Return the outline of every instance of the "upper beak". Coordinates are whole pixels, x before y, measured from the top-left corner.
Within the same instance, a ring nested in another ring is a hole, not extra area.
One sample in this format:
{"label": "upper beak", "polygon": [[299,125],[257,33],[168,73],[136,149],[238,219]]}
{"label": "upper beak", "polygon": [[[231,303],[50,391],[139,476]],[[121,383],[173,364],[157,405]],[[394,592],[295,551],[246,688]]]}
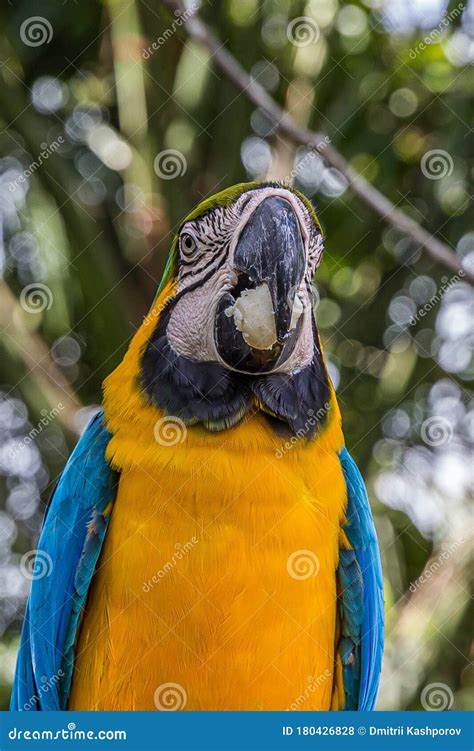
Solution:
{"label": "upper beak", "polygon": [[275,196],[264,199],[251,215],[240,235],[234,254],[234,267],[237,272],[246,275],[250,282],[249,286],[254,288],[264,283],[268,285],[274,311],[277,342],[283,343],[289,335],[296,293],[303,277],[305,266],[305,249],[298,219],[291,204],[284,198]]}
{"label": "upper beak", "polygon": [[298,218],[290,202],[279,196],[272,196],[263,200],[250,216],[240,234],[234,251],[233,266],[237,276],[237,285],[224,294],[219,302],[216,313],[215,338],[218,351],[222,359],[234,369],[246,372],[269,372],[290,356],[301,328],[302,306],[297,296],[306,266],[305,248]]}

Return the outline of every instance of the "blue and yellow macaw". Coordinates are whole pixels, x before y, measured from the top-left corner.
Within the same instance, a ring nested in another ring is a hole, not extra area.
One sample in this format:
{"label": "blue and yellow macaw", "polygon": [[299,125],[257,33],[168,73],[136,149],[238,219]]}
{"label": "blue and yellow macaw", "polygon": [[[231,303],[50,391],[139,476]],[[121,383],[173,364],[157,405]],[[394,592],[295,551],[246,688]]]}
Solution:
{"label": "blue and yellow macaw", "polygon": [[118,368],[105,380],[103,410],[92,419],[71,456],[54,491],[41,532],[37,554],[52,560],[46,576],[35,576],[25,615],[11,704],[13,709],[147,710],[162,709],[213,710],[371,710],[375,705],[383,648],[383,601],[381,567],[376,534],[363,480],[344,443],[338,404],[327,372],[313,313],[311,281],[324,249],[321,229],[311,204],[302,194],[276,183],[248,183],[226,189],[200,204],[180,225],[156,299]]}

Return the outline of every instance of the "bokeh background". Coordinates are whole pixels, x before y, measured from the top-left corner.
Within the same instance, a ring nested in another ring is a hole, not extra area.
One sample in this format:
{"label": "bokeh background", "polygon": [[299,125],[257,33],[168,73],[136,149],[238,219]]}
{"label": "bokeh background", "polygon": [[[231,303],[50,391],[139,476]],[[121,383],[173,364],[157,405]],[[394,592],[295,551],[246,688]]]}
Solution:
{"label": "bokeh background", "polygon": [[[324,164],[324,153],[310,155],[276,134],[270,120],[216,69],[205,48],[186,39],[181,22],[157,0],[40,0],[2,2],[0,17],[0,591],[0,699],[7,704],[25,601],[30,587],[30,566],[46,501],[80,431],[101,398],[101,381],[116,366],[153,298],[177,221],[202,197],[246,178],[289,179],[314,201],[326,233],[326,255],[317,277],[316,313],[342,409],[347,442],[367,480],[382,550],[386,586],[387,640],[379,709],[473,707],[469,694],[472,612],[469,607],[472,519],[469,509],[473,431],[472,392],[473,290],[463,275],[433,262],[418,246],[382,221],[348,190],[344,176]],[[402,209],[459,253],[466,268],[474,265],[473,176],[474,4],[433,0],[370,0],[345,4],[332,0],[224,0],[198,3],[193,4],[236,58],[301,125],[324,131],[354,167]]]}

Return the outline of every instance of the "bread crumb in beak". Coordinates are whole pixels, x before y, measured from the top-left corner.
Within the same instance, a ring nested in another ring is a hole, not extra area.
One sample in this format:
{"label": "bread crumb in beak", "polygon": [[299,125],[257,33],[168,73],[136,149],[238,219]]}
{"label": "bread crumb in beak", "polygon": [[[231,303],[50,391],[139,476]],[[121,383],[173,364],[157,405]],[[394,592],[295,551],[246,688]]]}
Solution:
{"label": "bread crumb in beak", "polygon": [[243,339],[251,348],[263,350],[271,349],[277,340],[274,312],[269,287],[264,283],[254,289],[244,290],[234,304],[225,310],[225,315],[229,317],[233,316],[235,326],[242,334]]}

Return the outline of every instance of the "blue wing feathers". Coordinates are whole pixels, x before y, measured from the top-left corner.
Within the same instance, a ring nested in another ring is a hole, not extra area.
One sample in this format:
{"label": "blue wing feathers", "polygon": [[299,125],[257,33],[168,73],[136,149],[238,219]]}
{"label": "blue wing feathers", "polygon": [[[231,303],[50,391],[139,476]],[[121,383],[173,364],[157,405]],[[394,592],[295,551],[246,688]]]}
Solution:
{"label": "blue wing feathers", "polygon": [[347,550],[341,548],[338,571],[341,593],[341,608],[342,636],[340,645],[345,695],[345,709],[365,711],[374,709],[381,669],[383,646],[383,581],[378,543],[375,528],[364,482],[355,462],[345,448],[339,454],[347,486],[348,497],[346,515],[347,522],[343,528],[352,549]]}
{"label": "blue wing feathers", "polygon": [[109,516],[110,504],[115,498],[117,477],[104,458],[110,435],[104,426],[102,413],[98,413],[89,424],[72,454],[57,484],[47,512],[38,544],[39,555],[48,556],[51,563],[49,575],[33,580],[22,632],[11,703],[11,709],[56,710],[66,708],[74,661],[74,645],[80,617],[106,532]]}
{"label": "blue wing feathers", "polygon": [[[29,648],[29,644],[22,638],[18,652],[15,679],[12,691],[11,702],[11,707],[21,709],[35,708],[30,699],[37,694],[37,689],[35,681]],[[24,617],[23,630],[28,633],[30,620],[29,611],[29,603],[27,603]],[[24,687],[29,687],[28,692],[25,692]]]}

